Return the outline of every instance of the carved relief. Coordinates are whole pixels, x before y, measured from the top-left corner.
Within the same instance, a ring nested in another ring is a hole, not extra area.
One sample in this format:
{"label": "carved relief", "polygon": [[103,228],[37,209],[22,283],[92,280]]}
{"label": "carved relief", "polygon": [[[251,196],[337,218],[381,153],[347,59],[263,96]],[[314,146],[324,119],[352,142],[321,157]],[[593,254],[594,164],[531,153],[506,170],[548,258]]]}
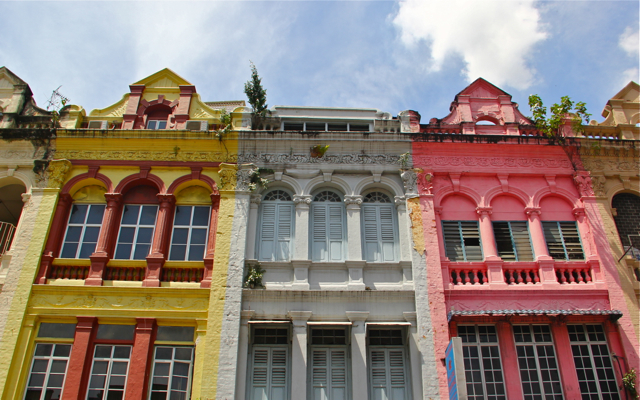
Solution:
{"label": "carved relief", "polygon": [[241,191],[249,191],[251,188],[250,183],[251,185],[251,178],[257,170],[256,168],[244,168],[246,169],[241,169],[237,171],[236,178],[236,190]]}
{"label": "carved relief", "polygon": [[574,175],[574,181],[577,188],[581,196],[594,196],[594,192],[591,183],[592,181],[590,175],[578,173]]}
{"label": "carved relief", "polygon": [[177,154],[172,152],[146,151],[78,151],[64,150],[56,153],[57,157],[68,159],[83,160],[133,160],[156,161],[186,161],[209,162],[236,162],[239,157],[234,154],[230,154],[222,152],[189,152],[179,151]]}
{"label": "carved relief", "polygon": [[71,162],[67,160],[54,160],[49,163],[47,171],[48,175],[48,182],[47,187],[52,188],[60,188],[65,180],[66,176],[69,171],[71,167]]}
{"label": "carved relief", "polygon": [[634,160],[626,161],[611,160],[589,159],[584,159],[583,162],[584,165],[587,170],[596,171],[631,171],[635,172],[640,171],[640,161],[632,161]]}
{"label": "carved relief", "polygon": [[603,176],[594,176],[590,179],[592,179],[592,183],[594,191],[597,196],[603,197],[606,195],[605,188],[606,178]]}
{"label": "carved relief", "polygon": [[428,195],[432,194],[433,186],[433,174],[428,172],[424,173],[419,173],[417,178],[419,193],[423,195]]}
{"label": "carved relief", "polygon": [[311,157],[304,154],[267,154],[262,153],[258,154],[243,154],[238,157],[238,161],[244,163],[298,164],[302,163],[323,164],[382,164],[401,165],[400,156],[382,154],[374,155],[357,154],[337,155],[326,155],[320,159]]}
{"label": "carved relief", "polygon": [[548,158],[502,157],[468,157],[446,156],[414,156],[414,165],[425,166],[478,166],[485,167],[489,166],[514,168],[527,167],[572,168],[571,162],[563,158]]}
{"label": "carved relief", "polygon": [[219,174],[221,182],[220,186],[222,190],[233,190],[236,188],[237,176],[237,171],[234,169],[221,169],[218,174]]}
{"label": "carved relief", "polygon": [[312,199],[310,195],[294,195],[293,197],[293,201],[296,206],[301,205],[310,205],[312,201]]}
{"label": "carved relief", "polygon": [[405,194],[412,195],[418,195],[417,188],[417,181],[418,177],[415,171],[411,170],[404,170],[401,174],[401,176],[405,190]]}
{"label": "carved relief", "polygon": [[202,298],[179,297],[151,296],[96,296],[89,294],[84,296],[76,294],[59,294],[54,296],[45,294],[34,294],[30,300],[30,307],[35,308],[51,308],[55,309],[66,308],[84,308],[117,309],[118,311],[127,310],[150,310],[173,311],[206,311],[208,304],[208,299]]}
{"label": "carved relief", "polygon": [[344,198],[344,202],[346,206],[351,206],[356,205],[354,206],[359,206],[362,204],[363,200],[362,201],[362,196],[358,195],[346,195]]}

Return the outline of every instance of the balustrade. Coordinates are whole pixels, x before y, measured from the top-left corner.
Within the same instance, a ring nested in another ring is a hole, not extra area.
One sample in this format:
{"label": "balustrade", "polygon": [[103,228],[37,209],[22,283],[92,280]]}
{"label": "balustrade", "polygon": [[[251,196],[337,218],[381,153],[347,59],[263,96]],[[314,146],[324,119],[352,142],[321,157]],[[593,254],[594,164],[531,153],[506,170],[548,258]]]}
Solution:
{"label": "balustrade", "polygon": [[488,284],[488,278],[486,269],[473,268],[451,268],[450,282],[454,285],[481,285]]}
{"label": "balustrade", "polygon": [[538,269],[524,268],[512,268],[506,269],[505,267],[504,272],[505,282],[511,285],[534,284],[540,283],[540,281]]}
{"label": "balustrade", "polygon": [[559,284],[581,284],[590,283],[592,280],[591,273],[591,269],[588,267],[579,267],[575,268],[556,268],[556,274]]}
{"label": "balustrade", "polygon": [[203,278],[204,270],[203,268],[163,268],[162,275],[162,281],[169,282],[201,282]]}
{"label": "balustrade", "polygon": [[89,266],[72,266],[56,265],[52,267],[49,279],[84,279],[88,276],[89,270]]}
{"label": "balustrade", "polygon": [[105,273],[105,280],[126,281],[140,281],[144,280],[146,268],[130,267],[107,267]]}

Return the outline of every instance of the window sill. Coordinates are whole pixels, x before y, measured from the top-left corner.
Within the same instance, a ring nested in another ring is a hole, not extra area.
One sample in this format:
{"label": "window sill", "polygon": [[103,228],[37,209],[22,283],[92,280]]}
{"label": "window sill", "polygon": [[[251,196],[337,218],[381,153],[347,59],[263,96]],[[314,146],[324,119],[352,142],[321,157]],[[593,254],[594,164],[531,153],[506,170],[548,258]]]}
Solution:
{"label": "window sill", "polygon": [[147,261],[145,260],[120,260],[112,259],[107,262],[107,267],[117,267],[140,268],[146,268],[147,266]]}
{"label": "window sill", "polygon": [[87,266],[87,267],[91,265],[91,260],[89,259],[76,259],[60,258],[56,258],[52,260],[51,265],[58,266],[62,265],[65,266]]}

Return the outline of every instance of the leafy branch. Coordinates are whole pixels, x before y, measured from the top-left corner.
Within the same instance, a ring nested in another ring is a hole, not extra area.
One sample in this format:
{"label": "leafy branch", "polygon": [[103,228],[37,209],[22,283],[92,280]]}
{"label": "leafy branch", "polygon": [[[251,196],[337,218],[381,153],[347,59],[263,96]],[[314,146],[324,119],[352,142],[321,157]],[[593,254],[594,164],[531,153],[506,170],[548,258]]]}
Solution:
{"label": "leafy branch", "polygon": [[261,174],[272,174],[274,171],[271,169],[263,168],[259,168],[252,171],[250,177],[249,190],[254,191],[259,187],[263,188],[267,188],[269,180],[265,178],[262,178]]}
{"label": "leafy branch", "polygon": [[266,97],[266,89],[263,88],[257,69],[254,63],[250,61],[251,69],[251,80],[247,81],[244,87],[245,93],[252,108],[253,118],[254,120],[252,126],[257,127],[257,120],[266,117],[269,112]]}
{"label": "leafy branch", "polygon": [[569,96],[565,96],[561,97],[560,104],[554,103],[550,108],[551,115],[547,118],[547,109],[544,105],[539,95],[529,95],[529,106],[533,114],[532,118],[537,128],[542,132],[549,137],[561,137],[561,128],[567,115],[571,115],[572,128],[574,132],[579,133],[584,132],[584,124],[588,124],[591,115],[586,111],[586,103],[582,102],[574,103]]}

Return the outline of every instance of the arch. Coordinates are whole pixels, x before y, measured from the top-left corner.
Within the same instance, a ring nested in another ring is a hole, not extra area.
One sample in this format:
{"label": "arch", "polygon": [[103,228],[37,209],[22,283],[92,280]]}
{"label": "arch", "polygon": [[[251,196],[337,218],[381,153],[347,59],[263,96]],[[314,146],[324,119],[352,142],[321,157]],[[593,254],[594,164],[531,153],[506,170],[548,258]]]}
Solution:
{"label": "arch", "polygon": [[[21,180],[11,177],[3,179],[4,183],[0,192],[0,222],[4,222],[9,223],[16,227],[21,219],[24,203],[22,194],[26,193],[26,187]],[[2,253],[5,243],[6,237],[2,237],[0,244],[0,254]]]}
{"label": "arch", "polygon": [[281,188],[287,191],[291,192],[292,195],[298,195],[302,193],[302,189],[297,180],[287,176],[283,175],[281,180],[277,181],[270,181],[266,188],[259,187],[259,189],[253,193],[262,195],[269,191],[274,189]]}
{"label": "arch", "polygon": [[26,193],[31,193],[31,189],[36,186],[36,184],[32,173],[27,174],[20,171],[13,171],[12,175],[9,175],[9,171],[5,170],[0,172],[0,181],[1,181],[7,178],[14,178],[20,181],[24,185],[26,189]]}
{"label": "arch", "polygon": [[632,115],[629,122],[632,125],[638,125],[636,124],[640,123],[640,113],[636,113]]}
{"label": "arch", "polygon": [[438,190],[434,198],[434,204],[439,207],[446,197],[453,195],[461,195],[467,197],[479,207],[482,202],[482,198],[475,190],[465,187],[461,187],[459,191],[454,192],[452,187],[445,187],[445,188]]}
{"label": "arch", "polygon": [[612,200],[612,208],[616,208],[616,216],[613,217],[618,233],[620,239],[624,246],[635,244],[630,239],[629,235],[638,235],[637,227],[640,226],[640,216],[637,212],[640,206],[640,197],[634,193],[622,192],[617,194]]}
{"label": "arch", "polygon": [[491,221],[524,221],[528,219],[524,211],[526,204],[522,202],[520,198],[516,196],[510,195],[507,192],[493,197],[491,205],[492,210]]}
{"label": "arch", "polygon": [[575,220],[573,213],[575,207],[572,203],[562,196],[549,195],[543,197],[540,201],[539,206],[541,210],[540,220],[544,221],[571,221]]}
{"label": "arch", "polygon": [[443,199],[441,203],[442,209],[443,210],[441,216],[442,220],[477,220],[478,218],[476,210],[477,206],[477,203],[473,202],[469,197],[462,195],[456,193]]}
{"label": "arch", "polygon": [[552,192],[549,187],[543,187],[536,192],[533,197],[531,203],[533,207],[540,207],[540,202],[544,197],[549,196],[555,196],[560,197],[564,199],[571,204],[574,208],[581,207],[581,203],[579,199],[572,193],[565,189],[561,188],[557,188],[555,192]]}
{"label": "arch", "polygon": [[184,186],[179,190],[175,192],[176,205],[211,205],[211,195],[212,191],[208,186],[198,185],[193,185],[189,186]]}
{"label": "arch", "polygon": [[640,196],[640,191],[636,190],[632,188],[628,189],[626,189],[622,183],[616,183],[615,185],[609,188],[606,193],[606,197],[610,200],[609,201],[608,203],[611,208],[611,203],[614,196],[620,193],[632,193],[637,195]]}
{"label": "arch", "polygon": [[[110,179],[106,176],[100,173],[95,173],[95,176],[90,170],[89,172],[77,175],[68,181],[63,187],[60,193],[73,195],[74,191],[76,191],[82,186],[94,184],[102,185],[106,188],[108,193],[113,192],[113,185]],[[84,183],[85,180],[91,183]]]}
{"label": "arch", "polygon": [[280,187],[275,187],[264,191],[264,195],[262,195],[262,201],[293,201],[293,195],[290,191]]}
{"label": "arch", "polygon": [[158,98],[150,101],[141,101],[139,107],[137,111],[137,115],[141,117],[145,115],[148,109],[160,105],[166,106],[171,109],[170,116],[172,113],[174,108],[178,103],[178,101],[172,102],[166,99],[163,95],[159,95]]}
{"label": "arch", "polygon": [[488,126],[500,125],[499,120],[496,118],[486,115],[488,116],[483,116],[478,118],[475,123],[477,124],[475,125],[490,125]]}
{"label": "arch", "polygon": [[376,187],[372,187],[360,193],[363,197],[363,201],[366,196],[372,193],[376,193],[377,192],[382,194],[389,198],[389,199],[392,204],[394,201],[394,197],[393,193],[389,191],[384,188]]}
{"label": "arch", "polygon": [[392,179],[388,177],[381,177],[380,182],[375,182],[372,177],[368,177],[358,182],[354,189],[354,194],[362,194],[369,190],[374,190],[377,188],[382,188],[385,190],[389,191],[392,196],[404,196],[404,191],[402,185]]}
{"label": "arch", "polygon": [[504,192],[502,186],[496,186],[485,193],[481,206],[490,206],[494,198],[502,195],[506,195],[518,198],[525,208],[531,204],[531,197],[527,193],[520,189],[515,187],[509,187],[508,192]]}
{"label": "arch", "polygon": [[314,178],[308,183],[303,192],[305,195],[309,194],[313,194],[321,189],[328,188],[332,188],[338,191],[343,196],[352,194],[352,191],[349,185],[343,180],[339,178],[333,177],[330,182],[326,182],[323,176],[319,176]]}
{"label": "arch", "polygon": [[121,180],[117,187],[115,189],[115,193],[119,193],[124,194],[134,186],[143,185],[155,186],[158,190],[159,194],[166,194],[166,188],[163,181],[158,176],[151,174],[143,174],[142,171],[139,173],[130,175],[127,177]]}
{"label": "arch", "polygon": [[94,204],[97,203],[107,203],[104,194],[108,191],[105,187],[101,185],[84,185],[81,187],[72,194],[73,202],[76,203]]}
{"label": "arch", "polygon": [[216,182],[211,178],[205,175],[200,174],[196,179],[193,174],[189,174],[178,178],[173,181],[167,190],[167,194],[175,194],[186,187],[191,186],[205,186],[213,193],[218,194],[218,188]]}

